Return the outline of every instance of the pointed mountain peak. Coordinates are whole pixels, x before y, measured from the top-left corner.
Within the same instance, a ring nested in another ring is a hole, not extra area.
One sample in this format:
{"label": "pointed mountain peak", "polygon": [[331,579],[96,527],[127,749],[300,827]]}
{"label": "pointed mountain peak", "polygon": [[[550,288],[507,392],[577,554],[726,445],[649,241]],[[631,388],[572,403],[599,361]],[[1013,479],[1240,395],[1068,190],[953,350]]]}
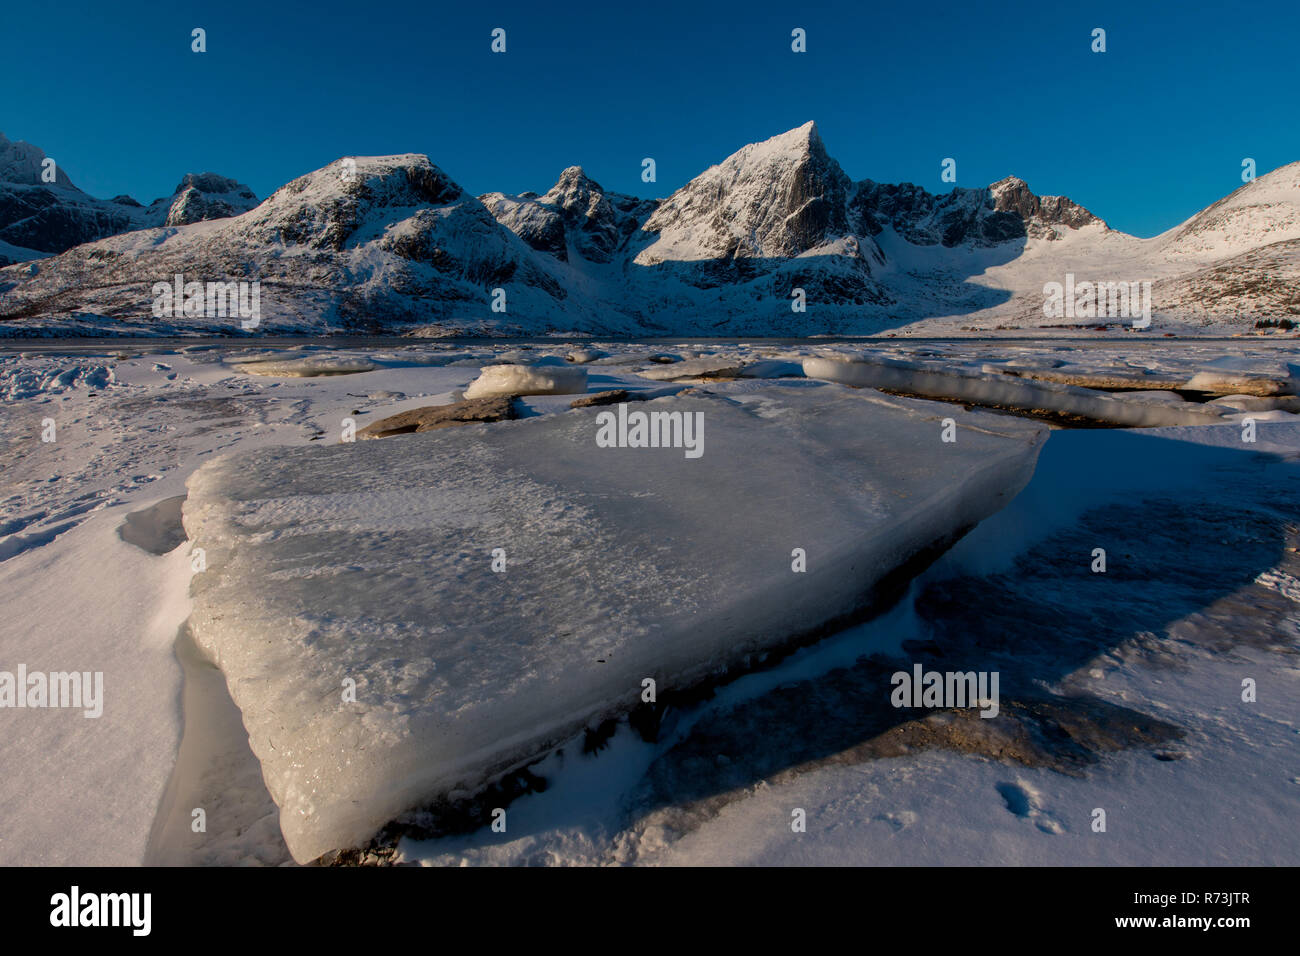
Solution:
{"label": "pointed mountain peak", "polygon": [[557,185],[591,181],[582,166],[574,165],[563,170],[557,181]]}
{"label": "pointed mountain peak", "polygon": [[815,121],[811,120],[772,139],[790,139],[795,142],[799,142],[818,147],[822,146],[822,141]]}
{"label": "pointed mountain peak", "polygon": [[660,236],[637,257],[645,265],[667,260],[730,259],[795,256],[848,233],[846,210],[850,181],[838,164],[827,154],[813,121],[759,143],[748,145],[694,179],[659,206],[643,228]]}
{"label": "pointed mountain peak", "polygon": [[745,147],[730,156],[722,165],[796,161],[812,157],[822,160],[830,160],[814,121],[809,121],[801,126]]}
{"label": "pointed mountain peak", "polygon": [[554,187],[543,197],[543,201],[564,205],[579,197],[585,202],[592,193],[603,193],[602,187],[588,176],[581,166],[570,166],[562,171]]}

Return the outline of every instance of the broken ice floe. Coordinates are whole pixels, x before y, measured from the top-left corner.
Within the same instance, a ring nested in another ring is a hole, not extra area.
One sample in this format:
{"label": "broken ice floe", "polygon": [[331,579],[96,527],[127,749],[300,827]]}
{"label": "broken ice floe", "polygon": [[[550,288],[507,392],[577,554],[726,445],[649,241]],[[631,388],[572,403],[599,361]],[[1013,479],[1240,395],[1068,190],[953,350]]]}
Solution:
{"label": "broken ice floe", "polygon": [[968,367],[951,367],[868,354],[854,357],[809,357],[802,362],[806,376],[851,385],[892,390],[926,397],[1034,412],[1048,412],[1124,426],[1141,427],[1223,423],[1224,409],[1192,403],[1125,399],[1123,393],[1113,394],[1056,382],[1035,380],[999,372],[984,372]]}
{"label": "broken ice floe", "polygon": [[[749,656],[818,632],[870,607],[882,578],[925,549],[947,542],[1003,505],[1028,479],[1045,429],[1030,421],[810,383],[797,387],[742,384],[644,403],[644,409],[704,415],[705,455],[692,460],[671,449],[597,447],[597,408],[532,419],[442,430],[388,441],[256,450],[211,461],[191,477],[184,516],[187,533],[207,553],[207,570],[192,580],[194,637],[223,671],[280,814],[286,842],[299,861],[363,842],[401,811],[455,791],[471,790],[560,744],[590,723],[632,708],[650,677],[664,694],[741,666]],[[940,440],[948,417],[956,422],[956,442]],[[806,554],[806,573],[792,571],[794,549]],[[496,548],[505,572],[493,572]]]}

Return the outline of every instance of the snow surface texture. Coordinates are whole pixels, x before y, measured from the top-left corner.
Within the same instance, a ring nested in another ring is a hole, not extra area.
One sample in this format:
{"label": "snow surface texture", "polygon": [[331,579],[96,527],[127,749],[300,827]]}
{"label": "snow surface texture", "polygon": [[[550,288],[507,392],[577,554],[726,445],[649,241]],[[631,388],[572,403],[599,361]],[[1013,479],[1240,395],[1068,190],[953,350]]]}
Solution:
{"label": "snow surface texture", "polygon": [[[825,386],[748,385],[638,404],[638,410],[703,414],[705,454],[690,460],[677,449],[598,448],[596,410],[306,450],[261,451],[215,460],[191,476],[183,520],[191,538],[208,554],[208,569],[192,582],[194,639],[225,673],[276,804],[287,845],[299,862],[366,841],[387,820],[422,801],[478,785],[559,743],[590,722],[631,708],[652,676],[660,691],[686,687],[870,604],[873,585],[918,551],[957,535],[1003,505],[1028,478],[1045,430],[1032,422]],[[960,423],[955,444],[939,438],[945,416]],[[791,571],[793,548],[807,549],[808,572]],[[509,570],[492,573],[492,549],[504,548]],[[355,680],[356,703],[344,702],[342,687]]]}
{"label": "snow surface texture", "polygon": [[310,356],[286,361],[262,360],[237,362],[234,366],[245,373],[279,377],[309,377],[352,374],[371,371],[378,367],[373,363],[364,359],[337,358],[330,356]]}
{"label": "snow surface texture", "polygon": [[[1298,858],[1294,818],[1300,805],[1294,762],[1300,674],[1293,665],[1300,620],[1295,587],[1300,426],[1265,425],[1258,446],[1245,446],[1233,425],[1136,431],[1089,429],[1052,432],[1026,489],[919,576],[894,611],[798,651],[772,668],[738,678],[698,705],[679,709],[652,745],[622,726],[599,755],[585,756],[576,745],[530,769],[548,785],[509,804],[509,831],[402,840],[401,860],[441,866],[510,865],[1290,865]],[[1004,710],[997,720],[955,721],[953,711],[907,712],[889,708],[889,673],[919,659],[942,669],[1000,669]],[[1069,718],[1048,729],[1049,751],[1026,760],[1022,742],[1000,733],[1024,696]],[[1118,717],[1084,765],[1053,764],[1101,713]],[[1151,723],[1152,715],[1181,729],[1181,740],[1120,743],[1128,726]],[[942,737],[963,724],[990,743],[955,748]],[[1089,548],[1105,545],[1112,559],[1106,575],[1091,573]],[[1239,699],[1245,675],[1267,690],[1252,704]],[[1109,833],[1092,832],[1095,807],[1107,809]],[[791,832],[791,809],[806,810],[807,832]],[[1277,562],[1290,571],[1256,572]],[[896,733],[913,746],[889,745]]]}

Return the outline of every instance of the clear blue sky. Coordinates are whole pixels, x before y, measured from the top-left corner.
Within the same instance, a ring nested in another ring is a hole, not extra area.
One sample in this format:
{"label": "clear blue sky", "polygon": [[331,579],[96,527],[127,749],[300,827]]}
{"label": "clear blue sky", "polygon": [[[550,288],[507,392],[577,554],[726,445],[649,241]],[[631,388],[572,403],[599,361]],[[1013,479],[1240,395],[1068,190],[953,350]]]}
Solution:
{"label": "clear blue sky", "polygon": [[[959,186],[980,186],[1015,173],[1040,194],[1067,194],[1118,228],[1144,236],[1163,231],[1239,186],[1242,158],[1254,157],[1260,174],[1300,158],[1300,3],[1095,2],[913,3],[666,2],[542,3],[333,2],[70,3],[8,3],[0,30],[0,76],[8,95],[0,112],[0,132],[41,146],[86,191],[103,197],[126,192],[145,202],[170,193],[185,171],[215,171],[249,184],[259,196],[340,156],[423,152],[470,192],[546,190],[566,165],[579,164],[608,189],[661,197],[746,143],[816,120],[830,152],[852,178],[914,182],[941,193],[940,160],[956,157]],[[640,182],[640,160],[649,155],[658,161],[658,183]],[[507,54],[490,53],[490,31],[507,29]],[[190,30],[206,28],[208,53],[191,53]],[[808,53],[790,52],[792,28],[807,30]],[[1107,53],[1090,52],[1092,28],[1107,29]]]}

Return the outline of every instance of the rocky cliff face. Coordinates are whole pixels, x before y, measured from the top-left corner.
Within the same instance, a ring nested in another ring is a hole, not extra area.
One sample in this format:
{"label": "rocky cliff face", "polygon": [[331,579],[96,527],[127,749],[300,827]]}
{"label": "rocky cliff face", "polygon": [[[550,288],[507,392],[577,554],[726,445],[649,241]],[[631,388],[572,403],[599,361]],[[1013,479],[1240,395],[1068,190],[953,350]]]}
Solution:
{"label": "rocky cliff face", "polygon": [[570,245],[577,257],[592,263],[610,263],[655,208],[658,202],[606,191],[584,173],[581,167],[573,166],[564,170],[556,184],[544,196],[528,193],[513,197],[498,193],[489,193],[479,198],[499,221],[536,250],[549,253],[566,262],[570,260]]}
{"label": "rocky cliff face", "polygon": [[186,174],[169,200],[157,200],[150,209],[156,218],[159,206],[166,204],[160,225],[175,226],[235,216],[254,208],[260,203],[252,190],[234,180],[212,173]]}
{"label": "rocky cliff face", "polygon": [[957,188],[948,194],[934,195],[913,184],[890,185],[865,180],[857,185],[850,207],[856,226],[873,237],[889,227],[909,242],[919,245],[940,245],[949,248],[965,245],[985,247],[1028,238],[1051,240],[1059,239],[1065,230],[1076,230],[1094,224],[1104,227],[1105,223],[1065,197],[1037,197],[1022,179],[1011,176],[986,188],[973,189]]}

